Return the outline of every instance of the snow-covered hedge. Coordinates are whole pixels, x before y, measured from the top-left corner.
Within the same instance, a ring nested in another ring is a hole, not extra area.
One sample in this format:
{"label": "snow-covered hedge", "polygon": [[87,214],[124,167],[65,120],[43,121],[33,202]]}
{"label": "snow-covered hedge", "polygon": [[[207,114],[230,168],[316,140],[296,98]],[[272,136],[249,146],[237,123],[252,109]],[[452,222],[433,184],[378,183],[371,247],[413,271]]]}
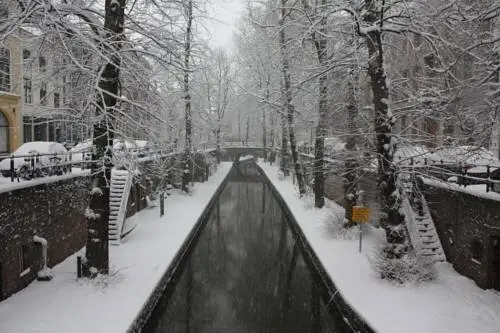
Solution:
{"label": "snow-covered hedge", "polygon": [[418,285],[424,282],[434,280],[437,276],[437,272],[432,262],[427,260],[424,258],[417,256],[412,252],[400,258],[389,259],[382,247],[377,251],[374,263],[376,271],[380,273],[381,277],[397,284],[406,285]]}

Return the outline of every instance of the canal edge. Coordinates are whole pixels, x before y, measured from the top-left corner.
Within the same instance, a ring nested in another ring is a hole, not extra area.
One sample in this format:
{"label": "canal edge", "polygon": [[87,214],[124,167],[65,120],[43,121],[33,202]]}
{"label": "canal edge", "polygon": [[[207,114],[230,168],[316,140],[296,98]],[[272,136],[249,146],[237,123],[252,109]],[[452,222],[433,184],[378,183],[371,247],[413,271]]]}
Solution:
{"label": "canal edge", "polygon": [[175,284],[176,280],[174,277],[185,259],[187,254],[192,250],[194,245],[200,236],[203,229],[208,219],[208,214],[214,206],[217,199],[227,184],[231,172],[235,165],[233,165],[215,191],[195,223],[193,227],[186,237],[181,246],[176,253],[173,259],[167,268],[140,310],[126,332],[129,333],[137,333],[142,331],[158,303],[164,292],[171,284]]}
{"label": "canal edge", "polygon": [[377,333],[372,327],[371,328],[361,314],[351,305],[346,301],[333,281],[332,277],[327,273],[320,260],[311,246],[308,240],[286,202],[283,198],[266,173],[258,163],[254,162],[261,175],[279,202],[283,207],[284,212],[290,222],[291,229],[300,242],[303,248],[306,253],[305,260],[309,260],[318,273],[322,283],[326,286],[328,295],[329,303],[332,302],[343,317],[347,319],[346,322],[352,328],[354,332],[369,333]]}

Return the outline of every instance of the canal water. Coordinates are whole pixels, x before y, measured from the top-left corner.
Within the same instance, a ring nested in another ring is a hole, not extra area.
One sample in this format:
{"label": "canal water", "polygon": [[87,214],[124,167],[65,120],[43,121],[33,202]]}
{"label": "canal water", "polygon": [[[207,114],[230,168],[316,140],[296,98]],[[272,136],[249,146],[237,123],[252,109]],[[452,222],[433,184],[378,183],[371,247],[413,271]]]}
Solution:
{"label": "canal water", "polygon": [[198,240],[189,256],[181,266],[182,270],[172,290],[165,290],[143,331],[159,333],[194,332],[240,333],[249,332],[352,332],[332,304],[326,306],[326,294],[317,273],[308,267],[304,251],[290,229],[290,224],[279,203],[253,163],[230,172],[228,182],[219,197]]}

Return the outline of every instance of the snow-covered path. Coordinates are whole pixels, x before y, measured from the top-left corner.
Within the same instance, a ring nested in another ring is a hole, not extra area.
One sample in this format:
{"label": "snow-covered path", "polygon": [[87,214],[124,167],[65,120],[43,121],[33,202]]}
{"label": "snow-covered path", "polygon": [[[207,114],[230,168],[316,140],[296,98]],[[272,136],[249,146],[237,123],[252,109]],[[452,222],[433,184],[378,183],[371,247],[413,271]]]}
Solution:
{"label": "snow-covered path", "polygon": [[380,279],[372,268],[368,254],[372,253],[383,236],[382,231],[372,228],[366,232],[363,243],[363,253],[358,252],[358,238],[351,239],[332,237],[330,231],[325,229],[325,221],[328,217],[343,216],[343,208],[330,202],[327,209],[313,209],[313,198],[299,199],[295,188],[289,179],[283,180],[278,179],[277,167],[259,163],[287,203],[320,260],[343,296],[376,331],[382,333],[500,333],[500,294],[490,290],[482,290],[471,280],[458,274],[449,263],[438,264],[439,278],[435,281],[419,286],[398,287]]}
{"label": "snow-covered path", "polygon": [[110,262],[112,266],[112,273],[109,277],[92,281],[76,279],[76,254],[68,258],[60,264],[53,268],[54,278],[51,282],[33,282],[25,289],[0,303],[0,333],[40,333],[44,332],[99,333],[125,332],[140,310],[202,212],[230,169],[232,163],[222,163],[216,173],[205,183],[196,183],[192,196],[175,193],[168,197],[166,203],[166,214],[160,219],[159,214],[159,207],[144,210],[132,217],[137,220],[138,228],[126,238],[121,246],[110,248]]}

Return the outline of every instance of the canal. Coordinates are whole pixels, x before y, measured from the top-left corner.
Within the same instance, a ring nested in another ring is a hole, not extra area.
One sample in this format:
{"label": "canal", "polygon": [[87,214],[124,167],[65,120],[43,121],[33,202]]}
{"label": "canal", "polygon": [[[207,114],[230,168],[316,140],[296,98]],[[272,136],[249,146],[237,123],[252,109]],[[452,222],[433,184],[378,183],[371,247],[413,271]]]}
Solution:
{"label": "canal", "polygon": [[143,329],[143,332],[167,333],[184,332],[217,332],[221,333],[260,332],[352,332],[335,307],[328,303],[327,294],[318,273],[308,265],[307,252],[294,235],[282,206],[260,174],[255,164],[246,162],[238,168],[233,168],[226,184],[208,215],[205,226],[193,248],[182,261],[173,283],[164,292]]}

